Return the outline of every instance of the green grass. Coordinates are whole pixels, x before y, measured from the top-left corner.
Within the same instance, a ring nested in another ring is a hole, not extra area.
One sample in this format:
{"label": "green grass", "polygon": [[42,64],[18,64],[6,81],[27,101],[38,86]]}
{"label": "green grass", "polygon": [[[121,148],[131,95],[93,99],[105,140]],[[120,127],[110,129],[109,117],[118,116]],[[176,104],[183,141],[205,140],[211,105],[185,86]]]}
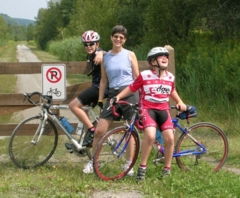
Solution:
{"label": "green grass", "polygon": [[60,61],[57,57],[50,54],[44,51],[38,49],[34,44],[35,43],[29,42],[31,43],[26,43],[26,46],[37,56],[40,61],[45,62],[60,62]]}
{"label": "green grass", "polygon": [[16,45],[17,47],[18,43],[12,41],[8,41],[6,45],[2,46],[0,46],[0,62],[15,62],[17,61],[16,52]]}
{"label": "green grass", "polygon": [[[5,45],[0,47],[0,62],[15,62],[17,61],[16,56],[16,47],[18,43],[12,42],[14,41],[10,41]],[[0,93],[13,93],[15,92],[15,88],[17,77],[14,75],[8,75],[3,74],[1,75],[0,76]]]}
{"label": "green grass", "polygon": [[[152,152],[149,160],[146,181],[138,184],[135,181],[135,177],[129,177],[127,176],[120,180],[107,182],[100,180],[93,174],[85,175],[82,171],[84,164],[88,161],[87,157],[80,158],[74,155],[66,153],[64,146],[65,139],[61,139],[58,145],[56,152],[48,163],[41,167],[29,170],[23,170],[18,168],[11,162],[7,156],[7,149],[8,139],[0,140],[0,154],[1,158],[0,171],[1,176],[0,187],[0,197],[30,197],[34,198],[41,197],[69,197],[73,198],[82,197],[90,197],[97,192],[106,192],[111,191],[111,195],[126,192],[137,191],[144,197],[194,197],[240,197],[240,189],[236,187],[239,185],[240,175],[228,172],[223,169],[216,173],[212,173],[210,166],[200,164],[198,167],[191,171],[186,172],[179,169],[173,160],[171,176],[162,180],[158,178],[162,169],[162,165],[155,167],[151,161],[154,157],[156,153]],[[138,161],[134,168],[136,172]]]}

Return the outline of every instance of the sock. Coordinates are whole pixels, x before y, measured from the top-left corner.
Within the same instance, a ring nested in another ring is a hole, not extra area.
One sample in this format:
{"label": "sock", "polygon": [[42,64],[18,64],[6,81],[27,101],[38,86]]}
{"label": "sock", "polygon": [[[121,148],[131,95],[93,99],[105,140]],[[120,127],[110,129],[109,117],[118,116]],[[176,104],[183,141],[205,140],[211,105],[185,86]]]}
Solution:
{"label": "sock", "polygon": [[95,129],[95,127],[92,127],[88,129],[89,134],[90,133],[94,133]]}
{"label": "sock", "polygon": [[169,170],[170,172],[170,167],[165,166],[164,168],[165,170]]}
{"label": "sock", "polygon": [[139,167],[145,170],[147,167],[146,165],[139,164],[141,165]]}
{"label": "sock", "polygon": [[132,160],[128,160],[127,159],[126,164],[130,165],[132,162]]}

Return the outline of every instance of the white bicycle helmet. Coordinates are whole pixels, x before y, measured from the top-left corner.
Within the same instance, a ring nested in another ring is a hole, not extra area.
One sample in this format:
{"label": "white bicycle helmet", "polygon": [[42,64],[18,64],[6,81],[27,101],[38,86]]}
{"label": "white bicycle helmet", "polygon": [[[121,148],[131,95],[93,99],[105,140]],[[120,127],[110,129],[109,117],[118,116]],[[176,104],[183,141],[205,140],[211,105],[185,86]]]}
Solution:
{"label": "white bicycle helmet", "polygon": [[147,56],[147,61],[150,63],[151,60],[158,57],[160,55],[164,55],[169,56],[169,52],[166,48],[162,47],[156,47],[152,48],[149,52]]}
{"label": "white bicycle helmet", "polygon": [[82,36],[82,41],[83,43],[92,42],[98,42],[100,39],[100,35],[96,32],[92,31],[94,30],[91,30],[84,32]]}

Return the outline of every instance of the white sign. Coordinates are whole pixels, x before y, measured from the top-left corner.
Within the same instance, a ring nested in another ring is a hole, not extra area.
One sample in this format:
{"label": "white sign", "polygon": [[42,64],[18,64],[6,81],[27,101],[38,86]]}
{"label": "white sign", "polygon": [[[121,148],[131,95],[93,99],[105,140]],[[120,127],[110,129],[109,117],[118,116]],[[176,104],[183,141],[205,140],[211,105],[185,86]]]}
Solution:
{"label": "white sign", "polygon": [[63,64],[56,64],[48,65],[44,64],[43,66],[42,64],[42,94],[47,95],[51,95],[53,98],[53,100],[65,100],[66,98],[66,66]]}

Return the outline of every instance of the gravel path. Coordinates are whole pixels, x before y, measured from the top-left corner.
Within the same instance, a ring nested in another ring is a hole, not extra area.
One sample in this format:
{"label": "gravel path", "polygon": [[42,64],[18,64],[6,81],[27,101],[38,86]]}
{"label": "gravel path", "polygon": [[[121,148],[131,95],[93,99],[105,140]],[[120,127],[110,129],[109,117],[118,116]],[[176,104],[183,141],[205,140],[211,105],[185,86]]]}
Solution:
{"label": "gravel path", "polygon": [[[16,88],[16,92],[19,93],[28,92],[28,93],[36,91],[42,92],[42,75],[40,74],[19,74],[16,76],[18,76]],[[33,54],[31,50],[24,45],[18,45],[17,48],[17,56],[18,62],[41,62],[37,57],[35,54]]]}

